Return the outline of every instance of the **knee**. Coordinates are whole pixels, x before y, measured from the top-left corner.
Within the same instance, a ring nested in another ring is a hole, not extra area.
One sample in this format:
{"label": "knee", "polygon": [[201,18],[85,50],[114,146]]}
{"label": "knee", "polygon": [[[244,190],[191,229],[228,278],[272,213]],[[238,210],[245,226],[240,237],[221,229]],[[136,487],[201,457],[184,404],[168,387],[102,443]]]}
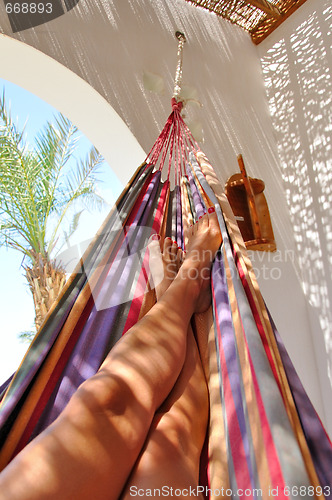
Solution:
{"label": "knee", "polygon": [[130,443],[130,451],[136,453],[142,447],[150,426],[153,417],[140,402],[139,397],[126,382],[119,378],[98,372],[95,376],[83,383],[78,390],[73,401],[77,408],[81,407],[85,412],[89,414],[91,421],[93,421],[107,433],[109,429],[116,433],[126,444]]}
{"label": "knee", "polygon": [[88,409],[95,413],[109,413],[115,415],[125,415],[129,408],[134,408],[137,403],[137,397],[133,392],[133,391],[123,380],[118,377],[100,372],[96,372],[98,373],[86,381],[80,386],[76,393],[75,397],[85,404]]}
{"label": "knee", "polygon": [[[138,399],[127,385],[117,378],[98,373],[79,387],[64,411],[60,416],[58,422],[58,434],[63,428],[66,439],[66,447],[70,450],[78,445],[79,449],[84,449],[88,453],[87,457],[98,456],[106,464],[111,464],[110,469],[114,470],[118,469],[120,474],[128,476],[145,442],[151,421],[140,406]],[[105,467],[101,469],[105,471]]]}

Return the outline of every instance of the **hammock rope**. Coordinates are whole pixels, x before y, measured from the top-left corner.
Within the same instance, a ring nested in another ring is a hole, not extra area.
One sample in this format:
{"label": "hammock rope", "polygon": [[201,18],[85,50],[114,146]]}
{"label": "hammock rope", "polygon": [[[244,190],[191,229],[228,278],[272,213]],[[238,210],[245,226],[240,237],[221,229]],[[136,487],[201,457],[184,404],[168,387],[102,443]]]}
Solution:
{"label": "hammock rope", "polygon": [[183,53],[184,43],[186,42],[186,38],[184,34],[179,31],[178,30],[175,34],[175,35],[178,40],[177,64],[174,87],[173,96],[173,98],[178,101],[181,90],[182,76],[183,57]]}

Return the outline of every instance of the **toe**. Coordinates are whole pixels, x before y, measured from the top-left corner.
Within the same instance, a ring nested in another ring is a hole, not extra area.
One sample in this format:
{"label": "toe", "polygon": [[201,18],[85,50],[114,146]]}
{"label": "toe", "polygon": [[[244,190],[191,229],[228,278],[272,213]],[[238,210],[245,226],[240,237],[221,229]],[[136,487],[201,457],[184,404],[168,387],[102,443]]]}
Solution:
{"label": "toe", "polygon": [[184,259],[184,257],[183,250],[180,248],[177,249],[176,262],[177,270],[179,269]]}
{"label": "toe", "polygon": [[178,245],[176,241],[173,241],[171,246],[170,249],[170,259],[174,262],[176,261],[178,250],[179,249]]}
{"label": "toe", "polygon": [[169,237],[165,239],[163,253],[163,257],[165,262],[168,263],[173,261],[175,252],[176,252],[174,243],[171,238],[170,239]]}
{"label": "toe", "polygon": [[165,262],[166,265],[171,264],[175,264],[178,248],[178,246],[176,242],[171,240],[169,237],[165,239],[163,253],[163,258]]}
{"label": "toe", "polygon": [[208,224],[211,225],[217,225],[219,228],[218,218],[215,209],[215,207],[213,206],[208,209],[208,213],[206,214],[208,219]]}
{"label": "toe", "polygon": [[207,216],[208,214],[208,219],[209,231],[212,237],[220,238],[220,244],[222,239],[221,236],[220,227],[218,217],[214,207],[210,207]]}
{"label": "toe", "polygon": [[163,253],[166,258],[169,255],[171,247],[173,243],[171,238],[170,237],[166,237],[164,241],[163,249]]}
{"label": "toe", "polygon": [[160,235],[156,234],[154,234],[149,238],[148,242],[147,247],[149,251],[150,257],[153,257],[157,255],[159,256],[161,254],[160,245]]}
{"label": "toe", "polygon": [[149,275],[149,282],[152,289],[156,287],[162,280],[164,275],[163,266],[162,254],[160,248],[160,244],[158,239],[150,238],[148,245],[149,257],[147,270]]}

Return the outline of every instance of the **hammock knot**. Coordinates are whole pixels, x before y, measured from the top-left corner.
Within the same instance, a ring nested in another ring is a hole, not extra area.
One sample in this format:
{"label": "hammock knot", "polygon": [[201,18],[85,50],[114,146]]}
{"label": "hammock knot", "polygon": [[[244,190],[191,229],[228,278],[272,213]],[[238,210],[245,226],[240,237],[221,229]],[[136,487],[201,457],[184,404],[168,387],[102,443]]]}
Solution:
{"label": "hammock knot", "polygon": [[174,97],[171,99],[171,103],[173,111],[176,111],[181,112],[181,111],[183,107],[183,101],[177,101]]}

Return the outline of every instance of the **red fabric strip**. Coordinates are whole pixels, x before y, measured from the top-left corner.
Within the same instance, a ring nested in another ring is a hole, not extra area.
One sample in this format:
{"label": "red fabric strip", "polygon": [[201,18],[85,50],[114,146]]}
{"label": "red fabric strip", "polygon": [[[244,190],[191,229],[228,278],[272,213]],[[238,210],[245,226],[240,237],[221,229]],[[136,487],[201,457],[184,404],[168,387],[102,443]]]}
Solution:
{"label": "red fabric strip", "polygon": [[[29,441],[32,433],[49,399],[59,380],[60,376],[63,371],[78,340],[82,330],[88,318],[94,303],[92,295],[90,297],[83,312],[80,316],[75,327],[70,335],[58,361],[53,370],[52,374],[48,379],[45,388],[40,397],[20,439],[13,455],[13,457],[23,449]],[[47,359],[45,363],[47,364]]]}
{"label": "red fabric strip", "polygon": [[278,487],[278,498],[282,499],[286,499],[289,497],[284,494],[285,484],[282,470],[281,468],[277,451],[275,447],[273,438],[262,398],[257,379],[256,374],[247,342],[246,337],[245,339],[252,376],[253,383],[255,391],[258,409],[260,417],[260,421],[264,438],[266,454],[268,460],[271,478],[273,483],[273,488]]}
{"label": "red fabric strip", "polygon": [[[245,452],[235,406],[233,399],[232,390],[230,385],[228,372],[219,325],[219,321],[215,298],[213,287],[212,288],[212,296],[214,304],[214,308],[216,321],[215,321],[217,333],[220,359],[220,364],[222,375],[223,390],[226,410],[228,432],[233,464],[236,477],[236,482],[239,489],[253,489],[252,485]],[[252,498],[252,494],[251,496],[246,496],[247,499]]]}
{"label": "red fabric strip", "polygon": [[[145,252],[142,269],[141,268],[133,299],[129,310],[127,319],[123,331],[124,335],[138,320],[140,312],[142,306],[143,296],[142,290],[145,290],[145,286],[147,282],[148,278],[146,270],[148,269],[148,252]],[[162,188],[159,199],[153,223],[152,228],[152,234],[159,233],[163,219],[165,206],[167,197],[167,192],[169,188],[169,182],[165,182]]]}
{"label": "red fabric strip", "polygon": [[235,259],[241,280],[249,302],[250,307],[254,317],[264,348],[275,379],[278,386],[280,392],[283,398],[283,392],[281,388],[279,376],[274,360],[274,358],[269,345],[265,330],[263,325],[253,297],[248,283],[244,272],[240,263],[239,259],[235,255]]}

